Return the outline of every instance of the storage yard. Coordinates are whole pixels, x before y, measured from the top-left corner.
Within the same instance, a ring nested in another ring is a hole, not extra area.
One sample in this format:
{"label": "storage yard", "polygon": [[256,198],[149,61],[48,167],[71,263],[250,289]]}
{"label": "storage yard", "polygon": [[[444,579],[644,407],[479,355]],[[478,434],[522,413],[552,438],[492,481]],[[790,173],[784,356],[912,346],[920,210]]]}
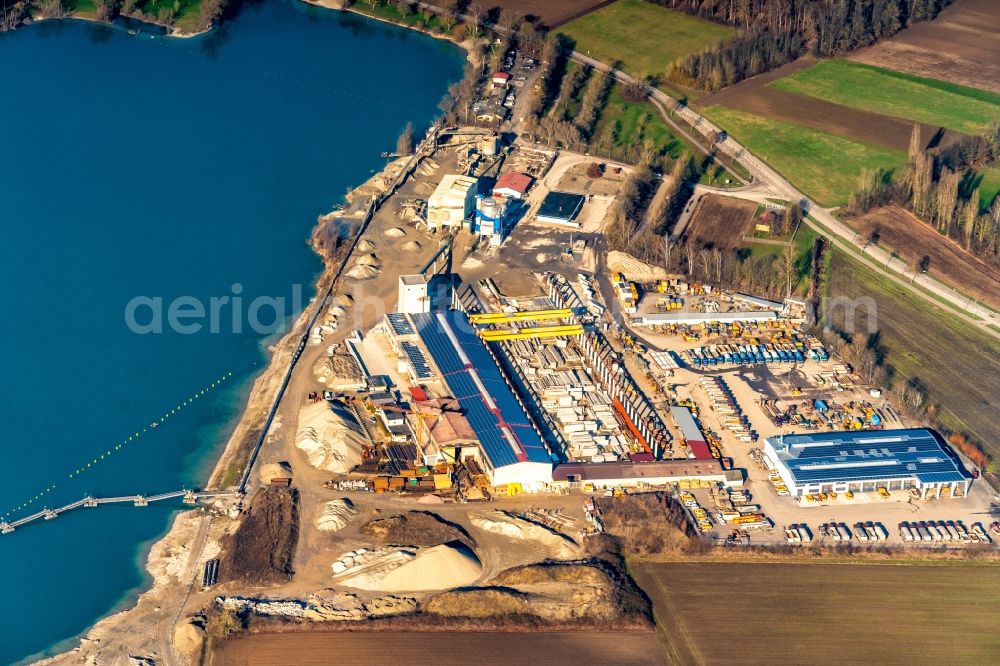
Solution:
{"label": "storage yard", "polygon": [[[537,273],[538,296],[506,297],[493,279],[455,289],[450,299],[434,293],[433,280],[401,276],[397,309],[354,346],[368,375],[368,387],[347,400],[371,441],[353,475],[338,487],[475,499],[492,499],[524,493],[603,492],[609,495],[665,488],[677,492],[693,526],[716,544],[923,544],[923,538],[907,539],[899,523],[919,517],[955,527],[959,537],[931,539],[932,544],[951,547],[992,543],[991,522],[976,516],[990,501],[990,494],[931,430],[908,430],[879,387],[870,387],[801,328],[797,301],[779,303],[675,280],[638,285],[619,273],[611,276],[612,290],[626,312],[630,303],[665,302],[700,318],[680,323],[654,323],[643,339],[669,347],[654,352],[635,335],[600,322],[609,312],[591,275],[580,273],[575,281],[556,273]],[[839,473],[827,479],[810,471],[832,467]],[[845,467],[847,451],[851,451],[858,476]],[[471,311],[441,309],[448,303]],[[718,321],[728,308],[732,319]]]}
{"label": "storage yard", "polygon": [[[293,560],[294,579],[262,592],[287,613],[362,619],[423,609],[430,602],[465,608],[456,598],[431,602],[440,591],[491,586],[503,572],[547,559],[575,561],[604,540],[590,536],[628,520],[631,499],[649,499],[650,517],[669,502],[673,547],[795,546],[806,556],[816,547],[929,548],[962,556],[996,542],[989,489],[962,460],[955,463],[947,492],[912,494],[908,486],[875,476],[856,487],[812,487],[786,475],[764,453],[769,438],[838,433],[883,440],[908,427],[882,387],[871,386],[804,328],[805,306],[794,299],[774,301],[660,273],[624,255],[604,266],[600,225],[619,181],[610,178],[588,193],[587,156],[541,152],[518,144],[503,148],[492,133],[456,131],[444,137],[401,188],[399,206],[380,210],[360,240],[345,280],[304,346],[312,372],[300,376],[269,440],[261,482],[298,490],[303,519]],[[569,589],[565,580],[552,588],[518,587],[505,611],[567,621]],[[537,214],[552,192],[568,194],[573,224],[551,223]],[[658,553],[666,538],[660,532],[642,541],[644,553]],[[326,588],[341,596],[321,602],[307,595]],[[607,610],[606,586],[592,607]]]}

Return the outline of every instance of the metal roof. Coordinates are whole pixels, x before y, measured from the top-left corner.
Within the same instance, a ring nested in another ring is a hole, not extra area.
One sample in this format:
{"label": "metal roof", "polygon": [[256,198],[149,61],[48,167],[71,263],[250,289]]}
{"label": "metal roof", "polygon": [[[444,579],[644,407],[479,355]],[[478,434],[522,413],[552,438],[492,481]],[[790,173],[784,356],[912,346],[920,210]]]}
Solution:
{"label": "metal roof", "polygon": [[694,419],[690,411],[687,407],[679,406],[671,406],[670,411],[671,415],[685,440],[705,441],[704,435]]}
{"label": "metal roof", "polygon": [[680,430],[685,441],[695,458],[705,460],[712,459],[712,455],[703,433],[694,418],[691,412],[687,407],[677,406],[671,406],[670,410],[672,418]]}
{"label": "metal roof", "polygon": [[553,480],[560,481],[576,480],[581,481],[608,481],[634,479],[680,478],[716,477],[723,480],[725,474],[717,461],[687,460],[665,460],[652,462],[564,463],[556,466],[553,471]]}
{"label": "metal roof", "polygon": [[574,194],[565,192],[551,191],[544,199],[536,213],[536,217],[543,218],[568,221],[573,219],[577,214],[584,203],[585,199],[583,195]]}
{"label": "metal roof", "polygon": [[453,395],[459,402],[463,413],[475,432],[484,453],[495,468],[522,462],[552,463],[552,459],[529,418],[504,378],[498,366],[462,312],[450,310],[411,314],[419,336],[428,350]]}
{"label": "metal roof", "polygon": [[916,478],[922,483],[957,482],[968,478],[959,462],[946,451],[936,433],[931,429],[920,428],[880,431],[842,432],[777,436],[768,438],[767,443],[774,452],[779,462],[787,468],[797,485],[809,484],[855,482],[875,480]]}
{"label": "metal roof", "polygon": [[678,323],[689,324],[719,322],[719,323],[742,322],[751,322],[773,320],[777,318],[777,313],[770,311],[759,311],[757,312],[735,312],[719,313],[685,312],[649,313],[636,316],[632,320],[634,324],[649,325]]}

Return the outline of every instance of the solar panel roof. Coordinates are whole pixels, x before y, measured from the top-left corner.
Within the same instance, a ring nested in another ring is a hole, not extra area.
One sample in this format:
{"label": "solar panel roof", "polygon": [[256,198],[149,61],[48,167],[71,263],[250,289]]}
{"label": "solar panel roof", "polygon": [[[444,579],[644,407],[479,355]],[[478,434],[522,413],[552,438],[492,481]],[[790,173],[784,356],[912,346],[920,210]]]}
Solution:
{"label": "solar panel roof", "polygon": [[390,313],[385,316],[396,336],[414,335],[415,331],[411,323],[404,313]]}
{"label": "solar panel roof", "polygon": [[920,428],[872,432],[843,432],[778,436],[767,439],[770,445],[798,484],[851,482],[877,479],[916,478],[922,483],[933,483],[963,481],[967,478],[961,464],[945,451],[936,433],[930,429]]}
{"label": "solar panel roof", "polygon": [[429,363],[425,356],[418,346],[412,342],[404,341],[400,343],[400,347],[406,356],[412,369],[414,370],[417,379],[427,379],[434,376]]}
{"label": "solar panel roof", "polygon": [[[456,310],[411,314],[419,336],[428,350],[453,395],[459,402],[463,412],[480,441],[483,451],[495,468],[524,461],[551,464],[552,458],[527,415],[483,342],[476,334],[464,313]],[[516,445],[512,445],[501,431],[506,425],[516,440]],[[489,405],[490,400],[495,406],[495,411]]]}

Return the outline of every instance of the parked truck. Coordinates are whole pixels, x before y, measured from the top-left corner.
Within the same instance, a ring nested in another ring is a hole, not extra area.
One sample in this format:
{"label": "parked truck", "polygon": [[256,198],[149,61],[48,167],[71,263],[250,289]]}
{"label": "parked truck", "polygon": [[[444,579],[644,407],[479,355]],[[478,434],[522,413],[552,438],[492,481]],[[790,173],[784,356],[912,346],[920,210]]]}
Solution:
{"label": "parked truck", "polygon": [[867,543],[869,541],[869,537],[864,525],[862,522],[859,522],[854,525],[855,535],[859,542],[863,543]]}
{"label": "parked truck", "polygon": [[879,535],[876,530],[874,524],[870,521],[864,525],[865,532],[867,533],[869,541],[875,542],[879,541]]}
{"label": "parked truck", "polygon": [[912,543],[914,540],[914,536],[909,525],[905,522],[901,522],[899,525],[899,532],[900,536],[904,542],[908,543]]}
{"label": "parked truck", "polygon": [[840,540],[844,542],[849,542],[852,536],[850,531],[845,524],[839,524],[835,526],[836,530],[840,536]]}

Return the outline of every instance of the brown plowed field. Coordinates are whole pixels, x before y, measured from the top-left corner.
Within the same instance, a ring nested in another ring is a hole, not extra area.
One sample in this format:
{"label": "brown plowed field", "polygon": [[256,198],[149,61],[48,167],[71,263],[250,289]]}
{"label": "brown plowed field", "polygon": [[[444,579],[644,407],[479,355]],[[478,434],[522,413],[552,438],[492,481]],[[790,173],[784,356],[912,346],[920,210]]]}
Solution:
{"label": "brown plowed field", "polygon": [[658,666],[665,663],[666,657],[656,632],[533,632],[529,633],[447,632],[397,633],[373,632],[325,632],[315,631],[253,635],[223,642],[212,654],[208,663],[212,666],[287,666],[291,664],[306,666],[328,664],[340,666],[370,666],[380,664],[433,664],[437,666],[509,666],[513,664],[543,664],[547,666],[573,666],[606,664],[620,666]]}
{"label": "brown plowed field", "polygon": [[755,202],[710,194],[703,197],[688,226],[686,236],[695,241],[697,246],[725,250],[743,246],[743,239],[750,229],[753,214],[757,207]]}
{"label": "brown plowed field", "polygon": [[944,80],[963,85],[1000,92],[1000,5],[997,0],[957,0],[932,21],[919,23],[889,39],[851,55],[850,59],[869,64],[889,68],[914,75]]}
{"label": "brown plowed field", "polygon": [[[768,87],[768,83],[814,65],[817,61],[810,57],[805,57],[780,68],[734,85],[716,93],[700,98],[697,104],[703,109],[715,104],[750,113],[810,127],[864,143],[883,146],[904,151],[908,149],[913,121],[894,118],[836,104],[823,100]],[[945,145],[961,137],[959,133],[946,130],[939,143]],[[929,142],[939,128],[922,124],[922,135]],[[885,61],[880,66],[887,66]]]}
{"label": "brown plowed field", "polygon": [[[536,18],[550,28],[559,26],[608,4],[615,0],[480,0],[479,4],[487,11],[495,7],[510,9],[528,18]],[[428,4],[442,6],[446,5],[446,0],[425,0]]]}
{"label": "brown plowed field", "polygon": [[995,563],[887,564],[856,561],[841,563],[802,561],[751,562],[734,560],[719,562],[634,562],[630,568],[645,591],[653,600],[658,624],[667,640],[674,663],[729,664],[803,664],[817,662],[896,664],[930,663],[971,664],[994,663],[1000,647],[1000,632],[996,631],[996,615],[1000,610],[1000,570]]}
{"label": "brown plowed field", "polygon": [[955,242],[943,236],[902,208],[891,206],[872,211],[862,217],[847,221],[851,226],[866,238],[877,225],[880,233],[880,245],[896,252],[911,265],[926,254],[931,257],[930,273],[995,308],[1000,307],[1000,267],[984,262],[966,251]]}

